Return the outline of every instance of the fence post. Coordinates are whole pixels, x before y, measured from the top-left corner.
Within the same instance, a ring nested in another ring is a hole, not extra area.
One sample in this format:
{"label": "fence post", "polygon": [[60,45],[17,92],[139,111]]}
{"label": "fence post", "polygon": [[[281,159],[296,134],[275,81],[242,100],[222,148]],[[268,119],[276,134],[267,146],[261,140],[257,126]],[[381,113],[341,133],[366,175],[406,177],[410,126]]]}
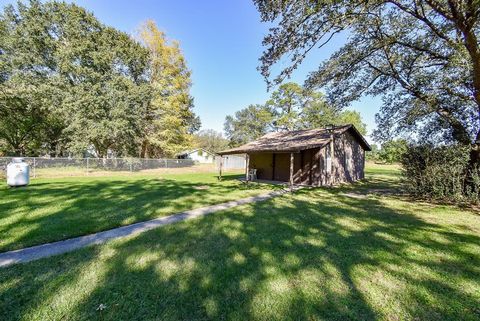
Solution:
{"label": "fence post", "polygon": [[223,160],[223,156],[220,156],[219,169],[219,173],[218,180],[221,181],[222,179],[222,174]]}
{"label": "fence post", "polygon": [[36,178],[36,159],[34,156],[33,161],[33,178]]}

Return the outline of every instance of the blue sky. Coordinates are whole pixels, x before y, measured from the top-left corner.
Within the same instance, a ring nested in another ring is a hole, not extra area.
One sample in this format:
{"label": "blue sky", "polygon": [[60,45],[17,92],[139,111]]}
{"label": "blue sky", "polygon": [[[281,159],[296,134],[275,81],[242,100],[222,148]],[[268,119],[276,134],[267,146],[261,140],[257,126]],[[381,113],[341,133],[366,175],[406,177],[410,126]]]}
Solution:
{"label": "blue sky", "polygon": [[[263,103],[269,96],[264,80],[256,69],[262,52],[261,42],[269,27],[261,21],[252,0],[206,0],[202,1],[188,0],[129,0],[71,0],[94,13],[100,21],[130,34],[134,34],[139,25],[147,19],[153,19],[169,38],[179,41],[192,73],[192,94],[195,100],[195,111],[202,119],[202,129],[214,129],[222,132],[225,116],[254,103]],[[308,72],[314,70],[322,60],[327,58],[343,41],[338,39],[327,47],[312,54],[292,77],[293,81],[303,83]],[[352,104],[352,108],[360,112],[368,127],[369,134],[375,126],[374,117],[382,101],[368,97]],[[13,1],[5,1],[0,0],[0,4]]]}

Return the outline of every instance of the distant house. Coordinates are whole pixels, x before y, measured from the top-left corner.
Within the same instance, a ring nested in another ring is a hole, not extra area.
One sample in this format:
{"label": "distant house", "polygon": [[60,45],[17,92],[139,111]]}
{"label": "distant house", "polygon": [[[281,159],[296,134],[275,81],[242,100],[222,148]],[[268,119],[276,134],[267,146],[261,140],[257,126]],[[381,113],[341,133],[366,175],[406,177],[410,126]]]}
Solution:
{"label": "distant house", "polygon": [[189,159],[199,163],[214,163],[215,159],[215,154],[204,149],[200,148],[196,149],[181,152],[181,153],[177,154],[177,158],[180,159]]}
{"label": "distant house", "polygon": [[[353,125],[333,126],[326,128],[268,133],[257,140],[235,148],[219,152],[221,156],[237,154],[246,154],[246,167],[247,173],[255,172],[257,179],[288,182],[292,185],[312,185],[316,186],[337,184],[344,182],[352,182],[364,178],[365,152],[372,150],[364,137],[359,133]],[[252,178],[247,174],[246,179]]]}

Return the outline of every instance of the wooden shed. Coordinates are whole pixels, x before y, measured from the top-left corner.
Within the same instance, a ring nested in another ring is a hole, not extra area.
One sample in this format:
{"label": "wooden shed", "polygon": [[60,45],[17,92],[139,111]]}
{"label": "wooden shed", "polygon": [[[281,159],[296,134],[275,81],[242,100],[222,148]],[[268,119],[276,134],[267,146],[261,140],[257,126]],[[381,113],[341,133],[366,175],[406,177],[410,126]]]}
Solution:
{"label": "wooden shed", "polygon": [[255,168],[258,180],[264,180],[288,182],[292,185],[311,185],[315,186],[332,185],[344,182],[352,182],[364,178],[365,152],[371,150],[369,144],[353,125],[344,125],[318,129],[274,132],[263,136],[257,140],[235,148],[219,152],[218,155],[246,154],[246,173]]}

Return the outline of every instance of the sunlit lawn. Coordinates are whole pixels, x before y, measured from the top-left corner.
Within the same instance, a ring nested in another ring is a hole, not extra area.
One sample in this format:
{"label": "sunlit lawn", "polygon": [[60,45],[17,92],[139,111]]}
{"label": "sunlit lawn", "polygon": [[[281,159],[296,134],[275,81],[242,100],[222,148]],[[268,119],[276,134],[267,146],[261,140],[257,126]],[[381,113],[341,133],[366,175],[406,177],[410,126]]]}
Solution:
{"label": "sunlit lawn", "polygon": [[[167,226],[136,236],[81,250],[60,256],[0,269],[0,315],[3,320],[406,320],[480,320],[480,216],[476,213],[451,207],[414,202],[400,197],[379,195],[359,198],[345,196],[345,191],[354,192],[355,188],[344,188],[303,190],[268,201],[243,206],[198,219]],[[367,182],[357,185],[358,190],[380,186],[398,186],[398,172],[376,166],[368,171]]]}
{"label": "sunlit lawn", "polygon": [[253,195],[268,191],[271,187],[264,185],[251,185],[247,187],[235,179],[237,175],[231,175],[219,182],[214,173],[180,174],[143,174],[117,175],[110,173],[110,176],[100,177],[42,178],[32,180],[31,185],[26,188],[9,188],[5,185],[0,186],[0,252],[91,233],[119,226],[163,216],[198,207],[219,203]]}

